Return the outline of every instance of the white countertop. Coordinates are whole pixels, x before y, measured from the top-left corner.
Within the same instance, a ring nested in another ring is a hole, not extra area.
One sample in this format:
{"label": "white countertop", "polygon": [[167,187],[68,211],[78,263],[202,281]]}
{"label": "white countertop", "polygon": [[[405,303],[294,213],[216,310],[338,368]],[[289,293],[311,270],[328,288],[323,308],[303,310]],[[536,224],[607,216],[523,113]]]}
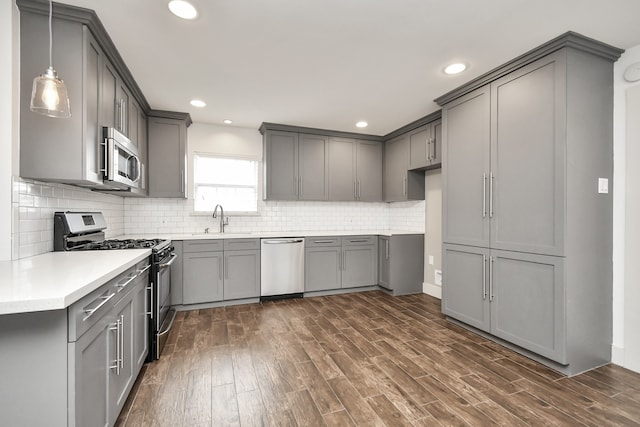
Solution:
{"label": "white countertop", "polygon": [[69,252],[53,252],[13,261],[0,262],[0,315],[29,312],[64,309],[151,254],[150,249],[130,249],[124,250]]}
{"label": "white countertop", "polygon": [[378,235],[386,236],[399,235],[424,234],[423,232],[397,231],[389,230],[385,231],[357,230],[343,231],[328,230],[326,231],[284,231],[262,232],[237,232],[229,231],[222,234],[215,232],[206,233],[202,232],[196,233],[174,234],[146,235],[123,235],[116,238],[164,238],[174,240],[216,239],[252,238],[305,237],[347,236]]}

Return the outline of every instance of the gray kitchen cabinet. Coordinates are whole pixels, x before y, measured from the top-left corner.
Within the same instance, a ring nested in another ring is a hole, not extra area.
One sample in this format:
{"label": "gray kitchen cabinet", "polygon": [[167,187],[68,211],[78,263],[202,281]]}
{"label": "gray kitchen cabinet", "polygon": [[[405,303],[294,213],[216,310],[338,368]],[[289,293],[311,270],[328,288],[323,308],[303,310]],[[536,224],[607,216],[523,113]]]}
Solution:
{"label": "gray kitchen cabinet", "polygon": [[191,304],[220,301],[223,300],[223,263],[224,259],[222,250],[216,252],[206,251],[208,252],[183,253],[183,304]]}
{"label": "gray kitchen cabinet", "polygon": [[612,63],[620,56],[620,50],[574,33],[567,33],[437,99],[443,111],[443,311],[449,317],[486,332],[558,371],[571,375],[608,363],[611,356],[611,306],[601,302],[611,300],[612,267],[611,256],[612,200],[610,194],[598,194],[598,181],[612,177]]}
{"label": "gray kitchen cabinet", "polygon": [[310,237],[305,240],[305,292],[321,291],[335,289],[371,286],[377,284],[377,239],[373,236],[360,236],[338,237]]}
{"label": "gray kitchen cabinet", "polygon": [[134,372],[139,372],[146,359],[149,349],[148,331],[149,329],[149,318],[147,313],[151,311],[151,300],[149,276],[150,266],[145,266],[138,271],[138,276],[136,280],[134,288],[133,311],[134,318],[132,323],[133,325],[133,360]]}
{"label": "gray kitchen cabinet", "polygon": [[254,298],[260,296],[260,250],[250,250],[224,251],[224,290],[223,292],[224,300],[230,300],[246,298]]}
{"label": "gray kitchen cabinet", "polygon": [[48,38],[47,16],[21,9],[20,40],[20,177],[94,187],[102,186],[100,142],[102,138],[100,126],[100,105],[103,52],[88,28],[78,23],[55,18],[53,23],[54,59],[57,70],[64,79],[68,90],[72,116],[63,120],[48,117],[29,111],[33,77],[43,73],[42,59],[48,56],[48,44],[41,41]]}
{"label": "gray kitchen cabinet", "polygon": [[187,198],[187,128],[190,124],[188,117],[182,118],[163,117],[151,115],[147,119],[148,133],[148,192],[150,197]]}
{"label": "gray kitchen cabinet", "polygon": [[264,183],[265,187],[264,198],[271,200],[327,200],[329,172],[328,165],[328,137],[320,135],[301,134],[292,132],[266,131],[264,139],[264,170],[265,176]]}
{"label": "gray kitchen cabinet", "polygon": [[424,277],[424,234],[396,234],[389,236],[378,236],[378,244],[378,285],[390,291],[395,295],[418,293],[422,292],[422,284]]}
{"label": "gray kitchen cabinet", "polygon": [[379,142],[336,137],[330,137],[329,142],[329,200],[336,201],[382,201],[382,146]]}
{"label": "gray kitchen cabinet", "polygon": [[183,256],[182,265],[182,298],[181,303],[186,305],[247,298],[260,297],[260,239],[237,239],[212,239],[184,241],[182,247]]}
{"label": "gray kitchen cabinet", "polygon": [[103,76],[102,87],[102,125],[114,128],[127,137],[136,145],[137,143],[137,113],[131,111],[132,108],[137,109],[134,105],[135,102],[128,89],[111,62],[104,60],[102,66],[102,72]]}
{"label": "gray kitchen cabinet", "polygon": [[441,165],[441,119],[421,127],[410,132],[409,137],[410,158],[409,169],[420,169],[424,170],[436,168]]}
{"label": "gray kitchen cabinet", "polygon": [[125,403],[126,399],[135,379],[134,374],[134,363],[133,343],[135,327],[133,322],[136,317],[134,313],[134,300],[135,292],[127,291],[125,296],[114,305],[114,316],[117,330],[112,332],[109,347],[109,359],[116,368],[109,370],[109,407],[111,420],[116,420]]}
{"label": "gray kitchen cabinet", "polygon": [[424,177],[424,173],[410,170],[410,141],[409,134],[404,134],[385,142],[384,167],[384,201],[388,202],[392,202],[412,200],[424,200],[425,196]]}

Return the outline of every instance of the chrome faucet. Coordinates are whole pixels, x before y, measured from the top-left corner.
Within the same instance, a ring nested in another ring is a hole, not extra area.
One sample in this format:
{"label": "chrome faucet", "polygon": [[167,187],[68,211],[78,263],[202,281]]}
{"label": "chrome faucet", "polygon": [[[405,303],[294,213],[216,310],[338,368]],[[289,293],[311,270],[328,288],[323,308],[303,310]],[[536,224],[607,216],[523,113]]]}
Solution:
{"label": "chrome faucet", "polygon": [[218,208],[220,209],[219,228],[219,233],[224,233],[224,229],[225,225],[228,225],[228,218],[225,219],[223,207],[219,204],[217,204],[213,212],[213,219],[214,219],[218,218],[217,214]]}

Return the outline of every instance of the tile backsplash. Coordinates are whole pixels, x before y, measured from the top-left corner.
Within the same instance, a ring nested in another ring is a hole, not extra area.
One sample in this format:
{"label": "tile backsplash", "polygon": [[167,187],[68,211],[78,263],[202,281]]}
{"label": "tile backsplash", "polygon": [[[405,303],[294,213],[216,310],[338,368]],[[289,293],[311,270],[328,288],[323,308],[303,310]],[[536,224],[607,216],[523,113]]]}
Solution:
{"label": "tile backsplash", "polygon": [[79,187],[52,183],[47,183],[14,177],[12,185],[12,213],[13,219],[12,230],[12,258],[17,259],[53,251],[53,222],[54,212],[70,210],[77,211],[99,211],[103,213],[107,222],[106,237],[113,237],[124,233],[124,199],[119,196],[96,192]]}
{"label": "tile backsplash", "polygon": [[[53,216],[55,211],[102,211],[107,221],[106,237],[110,238],[124,234],[143,234],[150,235],[203,232],[206,227],[216,232],[217,222],[208,215],[193,215],[193,200],[172,199],[123,198],[117,195],[105,194],[74,186],[36,181],[14,177],[12,200],[12,250],[13,260],[53,251]],[[226,229],[231,232],[342,230],[382,232],[390,230],[424,232],[425,201],[394,203],[334,202],[291,202],[259,201],[259,216],[230,216],[230,222]]]}

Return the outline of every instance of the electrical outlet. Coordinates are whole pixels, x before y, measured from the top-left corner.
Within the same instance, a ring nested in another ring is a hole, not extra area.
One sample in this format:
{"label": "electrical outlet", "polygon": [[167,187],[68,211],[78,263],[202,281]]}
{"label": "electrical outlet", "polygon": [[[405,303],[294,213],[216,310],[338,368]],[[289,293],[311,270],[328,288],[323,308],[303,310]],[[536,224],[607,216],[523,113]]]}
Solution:
{"label": "electrical outlet", "polygon": [[442,271],[437,269],[435,270],[434,271],[434,281],[435,285],[442,286]]}
{"label": "electrical outlet", "polygon": [[599,178],[598,181],[598,193],[603,194],[607,194],[609,193],[609,189],[608,180],[607,178]]}

